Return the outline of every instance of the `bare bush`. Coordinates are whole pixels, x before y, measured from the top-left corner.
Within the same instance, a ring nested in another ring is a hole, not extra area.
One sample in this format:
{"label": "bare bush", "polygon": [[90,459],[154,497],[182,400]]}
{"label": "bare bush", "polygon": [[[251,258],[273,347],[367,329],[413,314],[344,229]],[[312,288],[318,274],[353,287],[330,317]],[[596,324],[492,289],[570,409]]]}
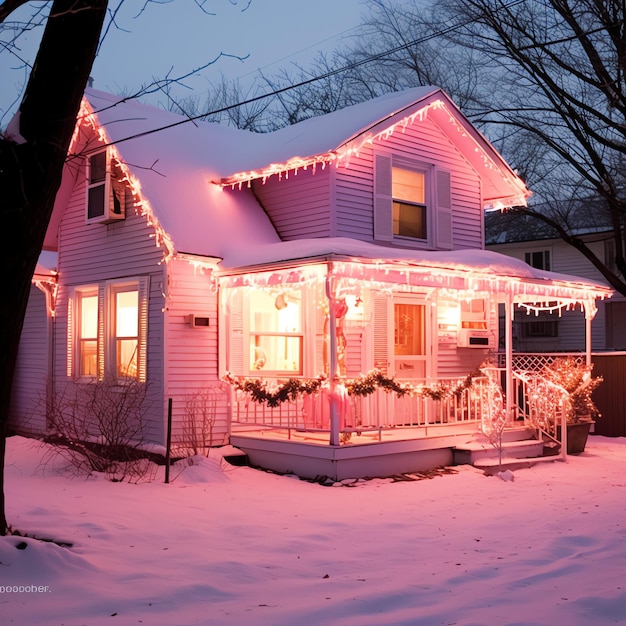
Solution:
{"label": "bare bush", "polygon": [[224,385],[220,383],[216,385],[209,385],[187,392],[185,400],[185,410],[183,418],[182,431],[176,442],[177,449],[188,455],[203,454],[208,457],[213,438],[213,431],[216,421],[218,403],[224,392]]}
{"label": "bare bush", "polygon": [[111,380],[102,380],[79,384],[70,384],[47,393],[46,407],[50,428],[48,440],[54,447],[55,451],[63,456],[76,474],[104,473],[110,480],[135,482],[152,479],[155,469],[150,454],[144,450],[145,418],[149,405],[146,401],[147,386],[132,378],[121,383]]}

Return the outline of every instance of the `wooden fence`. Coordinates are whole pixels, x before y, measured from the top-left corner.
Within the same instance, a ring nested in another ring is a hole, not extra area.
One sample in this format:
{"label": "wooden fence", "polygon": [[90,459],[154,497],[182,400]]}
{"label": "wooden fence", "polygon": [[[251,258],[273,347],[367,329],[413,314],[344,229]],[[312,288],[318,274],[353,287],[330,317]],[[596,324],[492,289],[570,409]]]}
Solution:
{"label": "wooden fence", "polygon": [[610,353],[593,353],[592,360],[594,365],[593,376],[603,376],[604,381],[593,393],[593,398],[602,415],[596,422],[594,430],[595,434],[614,437],[626,436],[626,352],[614,352]]}

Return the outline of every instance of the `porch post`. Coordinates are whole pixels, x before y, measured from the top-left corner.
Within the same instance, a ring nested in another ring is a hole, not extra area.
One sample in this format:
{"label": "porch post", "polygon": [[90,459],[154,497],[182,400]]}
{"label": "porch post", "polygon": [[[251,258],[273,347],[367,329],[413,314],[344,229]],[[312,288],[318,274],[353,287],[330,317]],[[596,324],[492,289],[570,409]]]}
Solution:
{"label": "porch post", "polygon": [[331,283],[331,278],[333,267],[330,261],[327,266],[325,289],[328,302],[329,312],[329,401],[330,427],[330,445],[339,445],[340,440],[339,433],[339,415],[337,403],[336,387],[337,365],[337,344],[336,329],[335,304],[334,294]]}
{"label": "porch post", "polygon": [[506,392],[506,417],[507,421],[512,421],[513,401],[513,370],[512,347],[512,331],[514,315],[514,303],[510,294],[508,294],[505,303],[505,370]]}
{"label": "porch post", "polygon": [[587,366],[591,366],[592,337],[592,322],[597,312],[597,308],[594,301],[588,301],[583,304],[583,308],[585,315],[585,325],[586,329],[585,336],[586,341],[585,348],[585,357]]}

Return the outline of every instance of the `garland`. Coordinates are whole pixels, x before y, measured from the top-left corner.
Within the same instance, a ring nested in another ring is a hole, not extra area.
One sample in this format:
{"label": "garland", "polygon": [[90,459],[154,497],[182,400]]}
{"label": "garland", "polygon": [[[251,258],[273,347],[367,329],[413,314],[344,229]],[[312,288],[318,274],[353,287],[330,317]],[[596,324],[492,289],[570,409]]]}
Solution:
{"label": "garland", "polygon": [[[378,370],[372,370],[367,374],[355,379],[349,379],[342,382],[350,396],[368,396],[380,388],[389,393],[394,392],[399,398],[406,395],[415,396],[419,395],[436,400],[442,400],[453,396],[459,398],[461,394],[472,386],[474,377],[481,375],[480,372],[471,373],[457,385],[438,384],[433,386],[415,385],[408,383],[400,383],[394,379],[386,376]],[[317,393],[324,386],[328,384],[328,378],[323,375],[307,380],[291,378],[284,383],[272,386],[270,391],[267,381],[262,379],[250,379],[235,377],[228,373],[222,379],[238,391],[248,394],[254,402],[265,403],[270,407],[275,407],[288,400],[294,401],[302,395],[311,395]]]}
{"label": "garland", "polygon": [[317,393],[327,380],[326,376],[318,376],[317,378],[306,380],[291,378],[284,383],[280,385],[275,386],[273,391],[269,391],[267,381],[260,379],[245,379],[233,377],[229,372],[223,378],[224,381],[233,386],[236,390],[249,394],[254,402],[261,403],[265,403],[270,407],[276,407],[280,404],[289,400],[294,401],[301,395],[311,395]]}

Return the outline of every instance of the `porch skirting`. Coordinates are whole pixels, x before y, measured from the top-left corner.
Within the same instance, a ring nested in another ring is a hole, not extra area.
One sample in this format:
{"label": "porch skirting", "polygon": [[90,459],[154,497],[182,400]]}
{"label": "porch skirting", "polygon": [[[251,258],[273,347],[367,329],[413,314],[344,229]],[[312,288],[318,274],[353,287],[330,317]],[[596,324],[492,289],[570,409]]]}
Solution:
{"label": "porch skirting", "polygon": [[301,443],[297,441],[269,439],[248,434],[244,435],[232,434],[229,442],[246,453],[252,465],[281,473],[291,473],[304,478],[313,479],[324,477],[337,481],[352,478],[365,478],[382,477],[429,470],[434,468],[453,464],[453,447],[468,441],[468,433],[452,434],[437,437],[337,446],[326,444]]}

